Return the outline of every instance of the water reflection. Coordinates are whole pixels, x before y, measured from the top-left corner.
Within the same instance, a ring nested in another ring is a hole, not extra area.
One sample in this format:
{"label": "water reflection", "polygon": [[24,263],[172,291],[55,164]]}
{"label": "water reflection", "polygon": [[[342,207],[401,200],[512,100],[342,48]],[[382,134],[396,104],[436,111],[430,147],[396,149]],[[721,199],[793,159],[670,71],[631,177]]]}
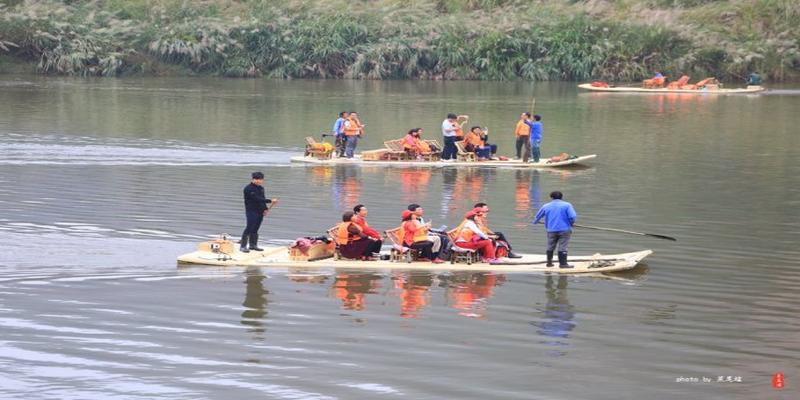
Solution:
{"label": "water reflection", "polygon": [[334,297],[342,301],[342,308],[349,310],[355,310],[359,311],[365,309],[365,300],[367,294],[376,293],[376,290],[382,287],[382,277],[379,275],[364,273],[337,273],[335,277],[332,289]]}
{"label": "water reflection", "polygon": [[485,199],[486,186],[496,180],[498,169],[494,168],[447,168],[442,171],[443,178],[441,211],[443,218],[451,217],[455,219],[459,219],[465,209],[469,209],[473,204]]}
{"label": "water reflection", "polygon": [[399,176],[395,182],[400,182],[403,199],[403,203],[419,203],[421,199],[427,198],[427,190],[429,186],[432,175],[432,170],[428,168],[420,169],[415,169],[403,168],[398,170]]}
{"label": "water reflection", "polygon": [[576,324],[573,320],[575,316],[574,307],[569,303],[567,295],[567,277],[563,275],[556,277],[547,275],[545,285],[545,292],[547,299],[543,312],[542,321],[532,323],[538,327],[537,333],[544,337],[542,341],[543,344],[554,347],[553,351],[549,353],[554,356],[562,356],[567,353],[560,348],[567,346],[570,332],[575,328]]}
{"label": "water reflection", "polygon": [[246,290],[245,294],[245,298],[242,304],[246,308],[241,315],[241,324],[250,326],[249,332],[260,333],[265,332],[265,318],[267,314],[266,307],[268,303],[267,296],[269,292],[263,285],[264,278],[266,279],[265,275],[256,269],[247,271],[245,279]]}
{"label": "water reflection", "polygon": [[516,183],[515,190],[515,226],[519,228],[525,228],[536,212],[541,207],[540,172],[537,170],[515,170]]}
{"label": "water reflection", "polygon": [[451,302],[452,307],[458,310],[459,315],[471,318],[484,318],[488,304],[488,299],[492,297],[494,293],[494,288],[503,284],[506,280],[505,276],[492,273],[481,273],[461,272],[459,273],[454,273],[448,277],[441,277],[440,286],[445,288],[448,300]]}
{"label": "water reflection", "polygon": [[429,304],[430,299],[429,292],[430,288],[433,283],[434,275],[427,273],[396,272],[392,277],[395,289],[397,289],[400,300],[400,316],[404,318],[416,318],[424,307]]}
{"label": "water reflection", "polygon": [[349,209],[360,202],[362,183],[359,166],[345,165],[343,166],[337,166],[334,170],[334,182],[330,185],[333,203],[334,208],[340,210]]}

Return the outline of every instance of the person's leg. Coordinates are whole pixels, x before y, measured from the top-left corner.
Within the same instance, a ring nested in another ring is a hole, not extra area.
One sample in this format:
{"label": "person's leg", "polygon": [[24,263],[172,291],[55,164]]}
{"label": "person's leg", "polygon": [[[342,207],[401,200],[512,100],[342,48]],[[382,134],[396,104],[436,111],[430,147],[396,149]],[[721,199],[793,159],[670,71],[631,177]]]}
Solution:
{"label": "person's leg", "polygon": [[494,246],[491,240],[487,239],[483,239],[476,242],[458,242],[457,245],[459,247],[479,251],[484,259],[495,259],[495,251]]}
{"label": "person's leg", "polygon": [[420,252],[421,257],[426,258],[429,260],[433,260],[432,250],[433,242],[425,240],[427,241],[415,242],[409,248],[417,250]]}
{"label": "person's leg", "polygon": [[431,249],[432,253],[433,258],[438,258],[440,253],[442,243],[440,238],[437,234],[430,233],[428,236],[428,240],[432,242],[433,244]]}
{"label": "person's leg", "polygon": [[454,147],[453,141],[451,137],[444,136],[443,139],[444,144],[444,148],[442,152],[442,156],[441,156],[443,160],[449,160],[451,157],[452,148]]}
{"label": "person's leg", "polygon": [[438,234],[441,244],[438,256],[442,259],[448,259],[450,246],[450,242],[448,236],[445,234]]}
{"label": "person's leg", "polygon": [[533,161],[537,163],[539,162],[540,158],[540,146],[536,145],[532,145],[531,147],[532,149]]}
{"label": "person's leg", "polygon": [[554,253],[558,240],[558,234],[555,232],[547,232],[547,248],[546,252],[547,262],[546,266],[551,267],[553,266],[552,262]]}
{"label": "person's leg", "polygon": [[344,157],[345,152],[346,148],[346,141],[344,136],[342,135],[337,135],[336,138],[336,145],[338,152],[338,157]]}
{"label": "person's leg", "polygon": [[524,136],[520,138],[523,140],[524,154],[523,158],[523,162],[527,163],[530,158],[531,154],[531,146],[529,138],[529,136]]}
{"label": "person's leg", "polygon": [[380,253],[382,245],[382,241],[380,240],[370,240],[371,244],[368,248],[369,253],[367,254],[368,258],[369,256],[373,256],[373,254],[377,254]]}
{"label": "person's leg", "polygon": [[495,144],[489,144],[489,146],[491,150],[491,154],[493,155],[497,153],[498,146]]}
{"label": "person's leg", "polygon": [[357,144],[357,136],[353,135],[351,136],[347,136],[346,151],[346,157],[349,158],[353,158],[355,149]]}
{"label": "person's leg", "polygon": [[240,242],[240,250],[244,252],[249,252],[248,247],[248,241],[253,232],[256,230],[256,227],[257,213],[250,212],[246,212],[246,227],[243,232]]}
{"label": "person's leg", "polygon": [[253,213],[253,228],[250,234],[249,250],[262,251],[264,250],[258,247],[258,237],[259,239],[258,231],[263,221],[263,213]]}
{"label": "person's leg", "polygon": [[521,139],[524,137],[519,137],[519,135],[516,139],[515,145],[516,153],[516,159],[520,159],[522,153],[521,153],[523,145],[523,141]]}
{"label": "person's leg", "polygon": [[573,266],[569,265],[567,261],[568,248],[568,244],[570,240],[571,236],[571,231],[567,231],[563,232],[560,232],[559,239],[558,250],[559,268],[572,268]]}

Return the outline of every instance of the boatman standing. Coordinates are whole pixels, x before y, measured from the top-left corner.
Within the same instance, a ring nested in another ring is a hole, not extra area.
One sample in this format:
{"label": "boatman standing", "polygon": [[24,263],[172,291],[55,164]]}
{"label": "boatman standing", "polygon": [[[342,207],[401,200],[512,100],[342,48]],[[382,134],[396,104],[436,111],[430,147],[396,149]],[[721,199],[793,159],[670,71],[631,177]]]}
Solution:
{"label": "boatman standing", "polygon": [[242,236],[240,243],[240,251],[247,253],[251,250],[258,251],[264,251],[258,245],[258,231],[262,223],[264,217],[268,211],[268,204],[276,202],[278,199],[266,199],[263,186],[264,174],[261,172],[253,172],[251,175],[251,183],[245,186],[243,190],[247,224]]}
{"label": "boatman standing", "polygon": [[568,244],[571,237],[572,229],[577,217],[576,211],[570,203],[562,200],[563,194],[559,191],[554,191],[550,193],[552,201],[547,203],[539,209],[532,224],[538,224],[543,217],[547,234],[547,249],[546,253],[547,259],[546,267],[553,267],[552,263],[554,252],[557,247],[558,251],[559,268],[574,268],[567,261]]}
{"label": "boatman standing", "polygon": [[543,133],[543,126],[541,122],[542,117],[538,114],[533,116],[533,120],[527,119],[526,123],[530,128],[530,144],[534,163],[538,163],[540,160],[541,150],[540,150]]}

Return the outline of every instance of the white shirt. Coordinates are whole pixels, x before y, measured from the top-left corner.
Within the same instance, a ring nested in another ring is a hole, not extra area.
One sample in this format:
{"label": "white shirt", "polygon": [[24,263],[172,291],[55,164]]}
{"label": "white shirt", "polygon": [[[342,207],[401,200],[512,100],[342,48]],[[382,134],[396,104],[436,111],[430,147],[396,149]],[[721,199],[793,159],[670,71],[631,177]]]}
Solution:
{"label": "white shirt", "polygon": [[456,136],[456,130],[455,123],[454,123],[447,119],[445,119],[442,124],[442,130],[443,136],[447,137],[451,137]]}

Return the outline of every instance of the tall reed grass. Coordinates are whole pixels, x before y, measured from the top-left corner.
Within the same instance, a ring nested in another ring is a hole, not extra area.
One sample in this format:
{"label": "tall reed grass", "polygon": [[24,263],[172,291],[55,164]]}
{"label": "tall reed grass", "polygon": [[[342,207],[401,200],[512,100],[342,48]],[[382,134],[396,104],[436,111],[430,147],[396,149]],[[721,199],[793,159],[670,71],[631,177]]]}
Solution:
{"label": "tall reed grass", "polygon": [[242,77],[393,79],[568,80],[601,79],[623,81],[638,80],[653,73],[711,75],[724,79],[737,79],[756,69],[774,81],[800,77],[800,2],[785,0],[690,0],[542,1],[534,3],[518,0],[277,0],[270,2],[222,0],[24,0],[0,2],[0,53],[36,63],[38,72],[49,74],[114,76],[127,74],[174,72],[175,68],[190,73]]}

